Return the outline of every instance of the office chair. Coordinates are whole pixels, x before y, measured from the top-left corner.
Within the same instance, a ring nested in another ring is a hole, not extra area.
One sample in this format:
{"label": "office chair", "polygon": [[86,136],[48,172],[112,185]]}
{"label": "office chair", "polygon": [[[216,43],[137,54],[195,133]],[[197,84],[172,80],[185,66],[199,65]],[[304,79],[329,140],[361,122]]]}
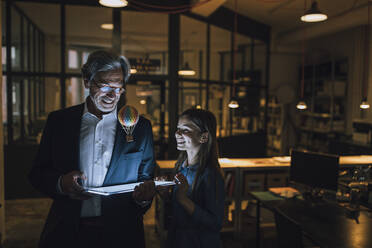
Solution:
{"label": "office chair", "polygon": [[303,234],[301,226],[285,214],[279,210],[275,208],[274,213],[275,221],[276,225],[278,248],[314,248],[319,247],[312,244],[307,244],[312,242],[311,241],[305,242],[308,240],[304,240]]}

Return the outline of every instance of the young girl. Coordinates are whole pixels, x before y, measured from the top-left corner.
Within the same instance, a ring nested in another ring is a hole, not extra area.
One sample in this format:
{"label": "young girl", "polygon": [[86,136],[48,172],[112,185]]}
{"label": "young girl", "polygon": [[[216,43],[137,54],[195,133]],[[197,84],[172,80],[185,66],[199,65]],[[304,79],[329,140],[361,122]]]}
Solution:
{"label": "young girl", "polygon": [[224,186],[223,173],[218,161],[216,135],[216,118],[211,112],[199,109],[189,109],[182,113],[179,119],[175,136],[177,143],[177,149],[181,151],[175,167],[177,173],[175,179],[178,184],[174,189],[172,197],[172,210],[173,218],[168,233],[168,246],[174,248],[220,247],[220,237],[219,233],[222,226],[224,211]]}

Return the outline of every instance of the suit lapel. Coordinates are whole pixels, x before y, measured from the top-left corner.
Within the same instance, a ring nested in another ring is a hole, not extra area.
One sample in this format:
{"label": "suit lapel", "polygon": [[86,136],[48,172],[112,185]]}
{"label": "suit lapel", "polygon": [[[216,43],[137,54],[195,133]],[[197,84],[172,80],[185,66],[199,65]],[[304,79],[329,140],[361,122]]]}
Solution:
{"label": "suit lapel", "polygon": [[114,172],[118,164],[117,162],[120,156],[123,152],[124,147],[126,143],[126,135],[123,129],[118,121],[117,122],[116,129],[115,142],[111,159],[109,168],[105,177],[105,179],[103,185],[107,185],[110,180],[110,178]]}

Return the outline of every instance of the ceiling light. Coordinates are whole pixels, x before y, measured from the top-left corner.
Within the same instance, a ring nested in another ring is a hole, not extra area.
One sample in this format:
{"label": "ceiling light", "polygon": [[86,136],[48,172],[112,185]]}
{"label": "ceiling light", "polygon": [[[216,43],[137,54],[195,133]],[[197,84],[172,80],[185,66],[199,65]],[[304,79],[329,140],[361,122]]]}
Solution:
{"label": "ceiling light", "polygon": [[369,109],[370,107],[369,103],[368,103],[366,98],[364,98],[361,103],[360,105],[360,109]]}
{"label": "ceiling light", "polygon": [[362,101],[360,105],[360,109],[365,110],[365,109],[369,109],[370,107],[369,103],[367,102],[368,88],[370,73],[370,47],[369,48],[370,38],[370,1],[368,1],[368,13],[367,11],[368,17],[368,24],[365,29],[365,37],[366,43],[365,54],[366,54],[365,58],[363,78],[362,85]]}
{"label": "ceiling light", "polygon": [[235,98],[231,98],[230,103],[229,101],[228,107],[231,108],[236,109],[234,108],[239,108],[239,103],[238,102]]}
{"label": "ceiling light", "polygon": [[191,68],[188,63],[187,61],[184,66],[178,71],[178,75],[187,76],[192,76],[196,74],[196,72],[192,69]]}
{"label": "ceiling light", "polygon": [[319,9],[316,1],[314,1],[311,6],[311,8],[307,11],[305,13],[302,17],[301,15],[301,20],[304,22],[319,22],[327,20],[327,15],[323,14]]}
{"label": "ceiling light", "polygon": [[131,74],[133,74],[137,73],[137,70],[135,68],[131,68],[130,71]]}
{"label": "ceiling light", "polygon": [[99,0],[99,3],[104,6],[106,7],[110,7],[117,8],[124,7],[128,5],[128,2],[125,0]]}
{"label": "ceiling light", "polygon": [[305,101],[301,100],[301,102],[300,100],[296,106],[297,109],[302,110],[306,110],[307,109],[307,105]]}
{"label": "ceiling light", "polygon": [[105,23],[107,24],[101,24],[101,28],[107,30],[113,30],[114,27],[113,24]]}

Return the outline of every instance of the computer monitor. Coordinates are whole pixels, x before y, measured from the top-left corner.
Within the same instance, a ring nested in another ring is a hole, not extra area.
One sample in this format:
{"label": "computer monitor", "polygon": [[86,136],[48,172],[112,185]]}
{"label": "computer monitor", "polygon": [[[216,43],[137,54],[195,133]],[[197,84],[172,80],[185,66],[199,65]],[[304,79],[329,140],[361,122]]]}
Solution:
{"label": "computer monitor", "polygon": [[335,155],[320,153],[305,151],[295,150],[291,150],[290,181],[296,183],[302,184],[315,188],[327,189],[337,191],[338,182],[339,160],[339,156]]}

